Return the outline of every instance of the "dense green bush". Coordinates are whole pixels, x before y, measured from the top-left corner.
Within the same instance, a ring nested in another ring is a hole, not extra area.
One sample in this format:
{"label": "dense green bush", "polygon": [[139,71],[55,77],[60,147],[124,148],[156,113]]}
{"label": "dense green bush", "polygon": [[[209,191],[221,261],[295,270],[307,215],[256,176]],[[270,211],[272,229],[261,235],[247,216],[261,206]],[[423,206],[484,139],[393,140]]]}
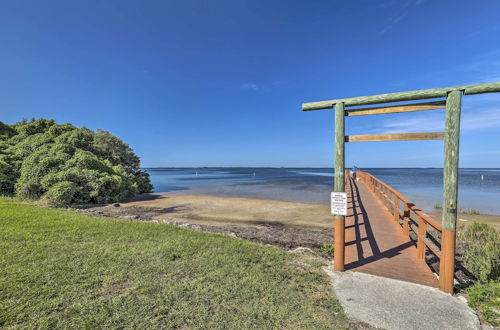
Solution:
{"label": "dense green bush", "polygon": [[70,204],[75,198],[75,196],[79,188],[75,183],[68,181],[62,181],[64,182],[59,182],[54,185],[48,189],[44,196],[49,205],[54,206],[60,206]]}
{"label": "dense green bush", "polygon": [[496,327],[500,326],[500,281],[491,281],[487,283],[479,283],[467,289],[467,293],[469,297],[468,303],[473,308],[479,312],[481,319]]}
{"label": "dense green bush", "polygon": [[485,224],[475,222],[459,232],[459,239],[463,247],[463,257],[466,268],[481,282],[498,281],[500,273],[500,233],[494,228]]}
{"label": "dense green bush", "polygon": [[469,226],[459,228],[458,235],[458,241],[462,251],[463,262],[468,271],[473,274],[477,281],[465,291],[469,295],[468,304],[477,311],[481,319],[489,323],[494,326],[500,326],[500,277],[500,232],[493,227],[485,224],[475,222]]}
{"label": "dense green bush", "polygon": [[152,190],[148,174],[140,170],[140,160],[128,145],[107,131],[99,130],[95,132],[84,127],[78,128],[70,124],[57,125],[53,120],[39,119],[28,121],[24,120],[14,125],[7,125],[0,122],[0,193],[4,195],[14,194],[23,199],[42,199],[55,206],[59,206],[75,203],[103,203],[116,201]]}

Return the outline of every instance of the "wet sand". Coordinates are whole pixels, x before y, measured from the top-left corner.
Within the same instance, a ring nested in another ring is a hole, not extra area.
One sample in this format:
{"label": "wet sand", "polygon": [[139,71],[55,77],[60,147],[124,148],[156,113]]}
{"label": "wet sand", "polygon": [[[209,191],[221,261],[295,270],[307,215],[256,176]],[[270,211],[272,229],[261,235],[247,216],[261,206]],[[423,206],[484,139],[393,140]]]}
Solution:
{"label": "wet sand", "polygon": [[117,207],[112,204],[103,206],[83,207],[79,209],[91,214],[128,220],[175,224],[182,227],[220,233],[261,243],[274,245],[289,249],[300,247],[305,247],[313,249],[327,256],[327,250],[322,247],[326,244],[333,244],[333,237],[332,228],[333,224],[332,217],[329,212],[329,206],[324,205],[245,198],[234,198],[207,196],[150,194],[141,196],[122,202]]}
{"label": "wet sand", "polygon": [[261,224],[265,222],[279,222],[285,225],[289,225],[323,229],[331,228],[332,221],[328,205],[324,205],[245,198],[235,198],[208,196],[178,195],[151,195],[136,198],[120,204],[125,207],[136,206],[163,208],[171,217],[180,218],[188,218],[204,224],[224,223],[245,224]]}
{"label": "wet sand", "polygon": [[[488,214],[471,215],[463,213],[459,213],[457,221],[457,226],[468,226],[475,222],[484,223],[492,226],[498,230],[500,230],[500,215],[486,215]],[[427,213],[436,220],[440,221],[443,213],[439,213]]]}
{"label": "wet sand", "polygon": [[[301,247],[308,247],[324,253],[324,245],[333,243],[333,218],[327,205],[245,198],[234,198],[210,196],[153,194],[138,196],[120,203],[119,206],[108,205],[81,208],[86,212],[97,215],[139,221],[147,221],[159,223],[169,223],[188,228],[220,233],[266,244],[270,244],[290,249]],[[490,215],[474,215],[460,214],[458,224],[467,226],[476,221],[489,224],[500,229],[500,216]],[[439,212],[430,215],[439,220],[441,216]]]}

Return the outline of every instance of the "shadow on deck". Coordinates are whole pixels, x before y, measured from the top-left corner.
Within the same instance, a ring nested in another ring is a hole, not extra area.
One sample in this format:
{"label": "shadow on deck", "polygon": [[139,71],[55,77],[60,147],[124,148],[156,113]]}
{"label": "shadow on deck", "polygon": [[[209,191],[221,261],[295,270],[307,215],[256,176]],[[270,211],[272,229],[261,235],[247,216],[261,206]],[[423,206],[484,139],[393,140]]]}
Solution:
{"label": "shadow on deck", "polygon": [[346,187],[349,202],[348,209],[348,215],[345,222],[345,269],[421,284],[434,287],[440,286],[438,280],[424,260],[417,257],[417,249],[413,241],[403,233],[400,226],[382,203],[362,181],[355,181],[349,178]]}

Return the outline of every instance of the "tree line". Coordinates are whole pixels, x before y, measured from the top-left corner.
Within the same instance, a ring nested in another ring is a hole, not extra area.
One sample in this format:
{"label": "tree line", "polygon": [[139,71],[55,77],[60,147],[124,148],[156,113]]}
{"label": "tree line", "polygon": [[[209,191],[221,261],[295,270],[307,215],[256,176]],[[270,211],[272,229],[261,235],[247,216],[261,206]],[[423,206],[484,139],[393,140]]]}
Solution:
{"label": "tree line", "polygon": [[142,193],[151,192],[153,188],[148,174],[140,170],[140,160],[127,143],[105,130],[93,131],[85,127],[78,128],[71,124],[58,124],[52,119],[33,119],[19,122],[11,125],[0,122],[0,195],[14,195],[21,199],[30,200],[42,200],[53,206],[62,206],[70,204],[101,203],[115,202]]}

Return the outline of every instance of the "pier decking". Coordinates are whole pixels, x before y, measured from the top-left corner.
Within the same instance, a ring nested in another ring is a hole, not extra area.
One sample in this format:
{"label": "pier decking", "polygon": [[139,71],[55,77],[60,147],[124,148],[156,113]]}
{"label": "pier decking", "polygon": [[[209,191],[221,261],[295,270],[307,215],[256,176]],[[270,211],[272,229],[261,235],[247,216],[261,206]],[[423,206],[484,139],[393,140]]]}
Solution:
{"label": "pier decking", "polygon": [[371,190],[363,180],[355,181],[348,177],[346,187],[348,195],[348,215],[345,220],[345,269],[421,284],[434,287],[440,286],[438,280],[424,260],[418,256],[416,244],[404,232],[400,224]]}

